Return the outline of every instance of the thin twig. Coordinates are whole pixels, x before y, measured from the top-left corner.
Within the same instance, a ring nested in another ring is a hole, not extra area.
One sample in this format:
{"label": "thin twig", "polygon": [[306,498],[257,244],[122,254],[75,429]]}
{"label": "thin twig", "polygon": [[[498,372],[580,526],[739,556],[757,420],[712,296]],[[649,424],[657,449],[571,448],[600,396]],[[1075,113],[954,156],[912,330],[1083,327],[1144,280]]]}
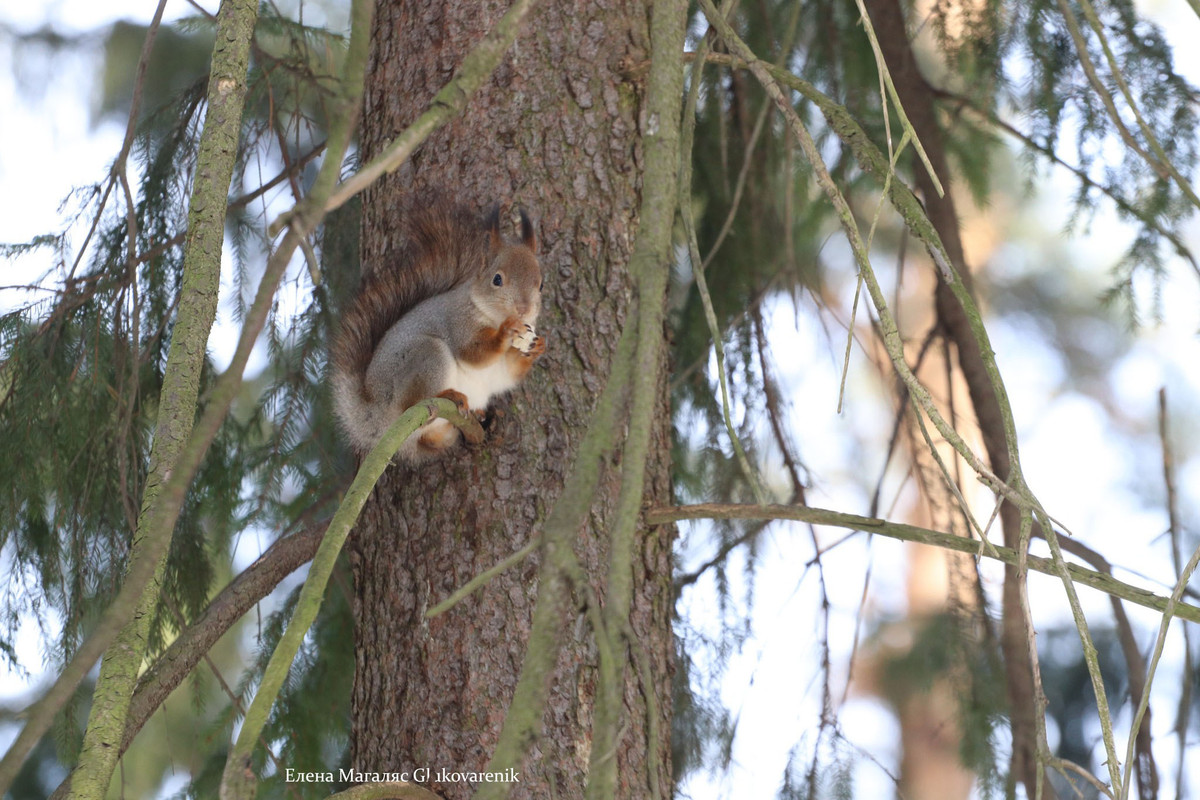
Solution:
{"label": "thin twig", "polygon": [[1136,218],[1143,224],[1169,241],[1179,255],[1185,259],[1200,277],[1200,263],[1179,236],[1163,227],[1153,215],[1147,214],[1122,197],[1113,186],[1097,182],[1087,172],[1063,159],[1050,148],[1039,143],[1030,136],[999,117],[993,112],[978,106],[969,98],[936,87],[933,91],[936,97],[945,99],[980,116],[991,125],[1008,134],[1026,147],[1073,174],[1085,188],[1095,188],[1112,200],[1118,209]]}
{"label": "thin twig", "polygon": [[[67,284],[72,280],[102,216],[108,198],[119,176],[123,178],[126,170],[126,164],[135,136],[149,60],[165,8],[166,0],[159,0],[153,17],[147,29],[135,74],[130,105],[130,111],[122,146],[110,169],[110,173],[107,184],[89,230],[66,279]],[[130,238],[130,251],[136,249],[136,223]]]}
{"label": "thin twig", "polygon": [[[147,491],[155,490],[148,499],[135,550],[131,557],[125,581],[112,604],[104,611],[90,635],[81,644],[49,689],[29,708],[26,722],[0,761],[0,795],[9,788],[26,758],[98,658],[132,621],[146,589],[166,554],[174,524],[160,520],[157,513],[173,505],[167,498],[173,482],[188,472],[182,468],[188,449],[177,447],[181,439],[195,440],[196,432],[190,423],[195,411],[194,382],[199,364],[183,343],[192,337],[206,338],[211,319],[206,310],[210,301],[215,310],[215,282],[211,259],[196,245],[194,264],[185,267],[185,288],[179,295],[182,312],[177,323],[175,340],[166,370],[166,383],[178,386],[165,394],[158,422],[164,449],[160,454],[158,436],[154,446],[162,473],[154,475]],[[222,118],[206,126],[201,141],[202,158],[210,159],[210,175],[192,188],[195,195],[211,192],[221,171],[232,164],[218,145],[230,128],[239,125],[245,86],[245,69],[250,31],[236,24],[256,14],[257,6],[231,5],[223,22],[229,23],[214,49],[214,81],[210,83],[209,116]],[[92,731],[102,729],[101,738],[111,733],[112,724],[122,725],[128,698],[119,687],[106,695],[98,687],[80,764],[86,771],[85,783],[80,796],[106,792],[115,764],[109,757],[112,741],[93,741]],[[202,208],[194,205],[190,211],[197,223],[197,241],[220,231],[207,224],[215,203]],[[133,141],[133,115],[119,163],[123,161]],[[183,502],[183,487],[179,485],[173,512],[176,519]],[[219,193],[223,204],[229,175]],[[110,716],[103,710],[101,701],[114,710]],[[218,112],[221,105],[237,109],[236,117],[228,108]],[[206,292],[206,283],[213,283],[212,293]],[[173,395],[171,404],[166,403],[168,393]]]}
{"label": "thin twig", "polygon": [[886,86],[894,107],[906,132],[910,137],[931,181],[939,196],[944,196],[945,192],[924,148],[905,112],[887,66],[869,16],[862,0],[856,0],[862,22],[875,56],[876,66]]}
{"label": "thin twig", "polygon": [[[1080,776],[1100,794],[1109,798],[1113,797],[1112,789],[1097,778],[1088,770],[1070,760],[1062,758],[1052,758],[1046,764],[1051,768],[1056,769],[1066,777],[1066,772],[1072,772]],[[1076,788],[1076,796],[1084,796]]]}
{"label": "thin twig", "polygon": [[771,104],[769,100],[764,103],[758,115],[743,154],[743,162],[734,186],[734,192],[728,211],[708,253],[698,269],[703,273],[711,263],[732,228],[733,223],[739,209],[749,173],[753,163],[753,155],[771,109]]}
{"label": "thin twig", "polygon": [[[1200,564],[1200,547],[1198,547],[1181,571],[1176,586],[1163,611],[1160,627],[1150,660],[1146,680],[1146,689],[1141,698],[1135,714],[1132,727],[1136,731],[1148,709],[1149,701],[1149,691],[1162,654],[1172,617],[1177,614],[1183,590],[1193,573]],[[1120,784],[1121,789],[1120,798],[1126,800],[1130,790],[1132,774],[1135,772],[1134,751],[1136,736],[1130,736],[1126,752],[1127,767],[1123,780]],[[1178,757],[1182,759],[1184,754],[1181,752]]]}
{"label": "thin twig", "polygon": [[273,651],[255,695],[246,713],[235,743],[228,756],[221,784],[221,800],[253,797],[255,778],[250,768],[250,756],[266,724],[270,710],[286,678],[293,660],[319,611],[326,587],[344,543],[376,483],[403,442],[423,425],[436,417],[446,419],[461,429],[482,435],[474,416],[461,414],[451,401],[439,397],[423,401],[404,412],[388,429],[380,440],[364,458],[352,483],[333,517],[319,546],[295,607],[282,636]]}
{"label": "thin twig", "polygon": [[[1022,509],[1020,515],[1018,555],[1015,579],[1018,591],[1020,612],[1022,616],[1026,650],[1033,684],[1034,717],[1037,768],[1035,772],[1035,785],[1033,789],[1033,799],[1042,800],[1046,773],[1044,767],[1052,756],[1047,737],[1045,715],[1048,702],[1044,691],[1036,639],[1036,630],[1028,597],[1029,541],[1033,524],[1033,513],[1028,509]],[[1073,592],[1073,586],[1068,579],[1063,580],[1069,592]],[[1098,673],[1090,669],[1089,661],[1089,673],[1093,678],[1093,687]],[[1057,569],[1062,563],[1061,556],[1054,564]],[[1106,702],[1097,697],[1097,705],[1102,706]],[[1087,631],[1085,623],[1080,632],[1082,637]],[[1085,660],[1087,657],[1087,645],[1085,641]],[[1112,741],[1110,735],[1105,743]]]}
{"label": "thin twig", "polygon": [[[1163,471],[1172,555],[1172,560],[1177,582],[1182,574],[1183,564],[1180,540],[1181,529],[1178,517],[1174,469],[1173,449],[1170,444],[1166,387],[1159,387],[1159,433],[1163,457]],[[1189,627],[1185,625],[1182,629],[1184,642],[1184,661],[1179,702],[1176,714],[1175,731],[1178,742],[1178,752],[1175,784],[1181,797],[1184,785],[1184,754],[1187,749],[1187,736],[1192,706],[1194,671]]]}
{"label": "thin twig", "polygon": [[[1078,0],[1085,17],[1096,36],[1106,57],[1113,79],[1134,116],[1139,128],[1146,139],[1158,160],[1157,162],[1175,182],[1196,207],[1200,209],[1200,200],[1191,184],[1180,172],[1166,153],[1154,132],[1146,122],[1135,99],[1122,70],[1110,46],[1102,24],[1090,0]],[[1086,53],[1082,53],[1080,59],[1087,58]],[[1156,162],[1148,161],[1153,168]],[[1070,13],[1069,5],[1065,13]]]}
{"label": "thin twig", "polygon": [[1078,20],[1066,0],[1057,0],[1059,10],[1068,29],[1081,65],[1088,80],[1104,106],[1110,119],[1127,147],[1135,152],[1162,178],[1167,178],[1169,174],[1165,166],[1143,148],[1132,134],[1121,117],[1111,93],[1101,79],[1092,60]]}
{"label": "thin twig", "polygon": [[425,615],[427,619],[431,619],[448,611],[460,602],[488,583],[496,576],[522,561],[535,551],[540,544],[540,538],[535,536],[526,545],[486,570],[472,578],[448,597],[428,610]]}
{"label": "thin twig", "polygon": [[[906,386],[897,379],[897,405],[882,467],[874,488],[869,508],[869,515],[873,516],[878,513],[881,500],[881,494],[888,467],[897,448],[905,417],[908,413],[910,396]],[[926,356],[937,335],[937,326],[928,331],[922,341],[912,368],[914,373],[919,372]]]}
{"label": "thin twig", "polygon": [[[244,716],[245,710],[242,700],[232,688],[217,665],[207,651],[202,658],[217,681],[222,691],[230,702],[232,708],[237,712],[238,716]],[[186,621],[177,604],[168,597],[166,605],[174,619],[177,627],[182,630],[187,627]],[[260,735],[260,742],[277,773],[282,772],[284,768],[275,753],[269,746],[264,737]],[[299,800],[300,796],[295,786],[290,784],[287,787],[289,795]]]}

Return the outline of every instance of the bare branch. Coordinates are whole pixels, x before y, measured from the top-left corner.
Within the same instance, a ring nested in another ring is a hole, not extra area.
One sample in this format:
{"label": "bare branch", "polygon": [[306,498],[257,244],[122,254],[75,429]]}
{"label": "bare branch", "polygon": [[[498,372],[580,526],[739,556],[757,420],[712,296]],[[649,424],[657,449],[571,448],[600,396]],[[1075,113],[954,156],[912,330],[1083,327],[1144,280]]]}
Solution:
{"label": "bare branch", "polygon": [[[1163,454],[1163,468],[1173,565],[1177,578],[1182,575],[1183,565],[1180,541],[1181,531],[1178,517],[1173,454],[1168,433],[1168,415],[1166,389],[1161,387],[1159,393],[1159,433]],[[1184,661],[1175,727],[1180,753],[1176,773],[1176,785],[1182,793],[1185,758],[1181,756],[1186,751],[1188,730],[1192,706],[1194,669],[1189,627],[1183,626],[1184,648]]]}
{"label": "bare branch", "polygon": [[[727,504],[698,504],[685,506],[651,508],[646,511],[646,521],[651,524],[661,524],[674,521],[704,519],[791,520],[852,529],[906,541],[911,541],[983,557],[991,557],[1003,563],[1014,565],[1018,563],[1017,550],[995,545],[993,555],[985,550],[979,542],[950,534],[881,519],[810,507],[770,505],[766,506]],[[1094,589],[1164,613],[1171,603],[1171,599],[1121,581],[1111,576],[1067,562],[1067,570],[1072,580]],[[1028,555],[1029,569],[1061,578],[1059,570],[1050,559]],[[1200,607],[1176,601],[1173,615],[1200,625]]]}

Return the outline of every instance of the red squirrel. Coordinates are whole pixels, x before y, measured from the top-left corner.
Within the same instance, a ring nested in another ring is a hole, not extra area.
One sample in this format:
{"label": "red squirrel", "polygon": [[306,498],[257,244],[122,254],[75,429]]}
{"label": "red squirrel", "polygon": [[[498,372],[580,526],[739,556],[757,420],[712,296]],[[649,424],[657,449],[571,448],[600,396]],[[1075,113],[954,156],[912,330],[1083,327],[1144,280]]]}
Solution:
{"label": "red squirrel", "polygon": [[[442,200],[410,207],[405,217],[403,244],[397,258],[366,277],[345,313],[330,355],[334,401],[337,415],[353,449],[361,454],[369,450],[400,415],[421,400],[435,395],[453,400],[462,411],[484,411],[493,396],[508,391],[521,381],[547,345],[534,329],[540,310],[543,278],[536,255],[538,243],[531,220],[521,211],[521,243],[507,243],[501,235],[498,206],[484,222],[467,208]],[[400,458],[414,463],[443,453],[459,439],[458,429],[444,420],[436,418],[397,451]]]}

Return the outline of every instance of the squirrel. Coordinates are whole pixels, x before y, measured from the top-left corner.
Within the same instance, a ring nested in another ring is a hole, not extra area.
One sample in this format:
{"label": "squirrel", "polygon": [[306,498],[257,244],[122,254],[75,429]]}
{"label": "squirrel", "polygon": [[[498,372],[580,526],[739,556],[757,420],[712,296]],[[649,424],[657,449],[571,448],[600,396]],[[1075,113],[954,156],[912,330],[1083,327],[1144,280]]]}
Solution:
{"label": "squirrel", "polygon": [[[361,455],[374,446],[390,425],[406,410],[427,397],[438,396],[452,400],[462,412],[482,413],[493,396],[510,390],[523,379],[547,345],[534,329],[540,310],[543,279],[537,256],[538,243],[531,220],[521,210],[521,243],[507,243],[501,235],[498,205],[484,222],[467,208],[439,199],[407,210],[402,248],[393,263],[366,277],[345,313],[330,352],[331,379],[336,413],[353,449]],[[417,463],[444,452],[458,441],[460,431],[444,419],[434,419],[399,449],[399,458]]]}

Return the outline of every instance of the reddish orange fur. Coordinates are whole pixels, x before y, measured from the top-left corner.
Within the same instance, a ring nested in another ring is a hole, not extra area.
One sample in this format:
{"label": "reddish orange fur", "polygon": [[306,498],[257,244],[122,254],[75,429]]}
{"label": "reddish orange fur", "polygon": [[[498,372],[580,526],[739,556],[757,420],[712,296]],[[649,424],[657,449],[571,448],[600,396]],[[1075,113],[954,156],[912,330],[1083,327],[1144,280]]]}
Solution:
{"label": "reddish orange fur", "polygon": [[453,427],[432,427],[423,432],[416,442],[421,449],[430,453],[435,453],[446,449],[453,445],[458,439],[458,430]]}
{"label": "reddish orange fur", "polygon": [[506,354],[510,370],[518,380],[523,380],[531,368],[534,361],[544,353],[546,348],[546,341],[544,337],[536,336],[528,352],[523,352],[514,348],[509,350]]}
{"label": "reddish orange fur", "polygon": [[526,326],[518,317],[510,317],[504,321],[499,328],[484,328],[476,335],[466,350],[459,354],[460,358],[467,363],[475,365],[482,365],[493,361],[511,349],[515,338]]}
{"label": "reddish orange fur", "polygon": [[460,413],[465,416],[469,412],[467,397],[459,391],[452,389],[446,389],[439,393],[436,397],[447,399],[454,403]]}

